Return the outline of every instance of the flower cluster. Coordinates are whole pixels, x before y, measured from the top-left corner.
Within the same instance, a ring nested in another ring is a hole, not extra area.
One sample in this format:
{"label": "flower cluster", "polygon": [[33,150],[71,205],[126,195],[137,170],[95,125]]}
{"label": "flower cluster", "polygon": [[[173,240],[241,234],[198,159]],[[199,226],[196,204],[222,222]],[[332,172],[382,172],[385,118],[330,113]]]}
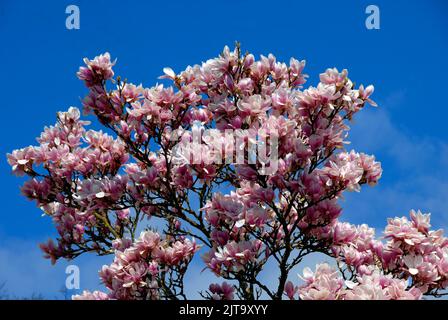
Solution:
{"label": "flower cluster", "polygon": [[328,177],[327,184],[336,184],[348,190],[360,191],[360,183],[366,183],[370,185],[376,185],[382,174],[382,170],[380,164],[374,160],[374,156],[368,156],[364,154],[359,154],[352,150],[350,153],[340,153],[335,156],[328,162],[323,170]]}
{"label": "flower cluster", "polygon": [[294,287],[290,281],[286,287],[285,294],[291,299],[299,298],[305,300],[413,300],[421,298],[422,293],[416,288],[412,288],[408,289],[408,283],[404,280],[394,278],[389,275],[385,275],[379,270],[374,268],[370,268],[369,272],[356,277],[354,281],[348,280],[344,281],[337,270],[331,267],[327,264],[321,264],[316,266],[316,271],[312,272],[308,267],[303,271],[303,278],[304,284],[298,287]]}
{"label": "flower cluster", "polygon": [[444,237],[442,230],[430,231],[430,214],[424,214],[411,210],[410,215],[410,220],[406,217],[390,219],[384,231],[384,242],[376,238],[374,229],[370,228],[366,225],[356,226],[346,223],[337,222],[333,228],[331,236],[332,242],[332,252],[343,264],[350,273],[362,276],[370,273],[373,266],[379,268],[387,274],[410,282],[411,286],[419,289],[422,294],[431,294],[436,295],[441,291],[445,289],[448,283],[447,263],[448,253],[448,239]]}
{"label": "flower cluster", "polygon": [[[15,151],[8,155],[8,161],[12,168],[14,173],[18,175],[27,175],[31,178],[22,186],[22,193],[28,198],[35,201],[44,212],[52,217],[60,237],[56,245],[52,240],[41,246],[47,257],[51,258],[53,262],[60,257],[72,258],[78,254],[79,250],[98,251],[107,251],[103,243],[96,241],[88,241],[83,237],[87,233],[98,232],[109,238],[111,233],[117,233],[110,221],[106,221],[105,212],[110,210],[118,217],[121,208],[112,209],[110,203],[121,197],[123,187],[127,184],[118,173],[122,165],[128,161],[129,156],[122,141],[114,138],[100,131],[86,130],[85,126],[88,122],[80,120],[80,111],[72,106],[68,111],[58,113],[58,122],[53,126],[47,127],[38,139],[40,146],[31,146]],[[116,228],[120,228],[127,222],[119,217],[115,219]]]}
{"label": "flower cluster", "polygon": [[[120,241],[116,245],[118,248],[115,253],[115,258],[113,262],[110,266],[104,266],[100,272],[100,276],[103,283],[110,291],[108,294],[96,291],[92,293],[86,291],[81,295],[75,296],[74,299],[98,300],[113,299],[118,299],[122,300],[131,299],[159,299],[160,297],[173,296],[175,287],[161,287],[161,279],[168,270],[176,268],[184,269],[192,258],[194,254],[199,248],[195,242],[188,239],[181,239],[176,241],[162,240],[157,233],[151,231],[141,232],[140,237],[133,243],[129,241]],[[226,290],[225,296],[232,294]]]}
{"label": "flower cluster", "polygon": [[233,300],[234,298],[234,287],[226,282],[221,283],[223,284],[219,284],[215,283],[210,285],[209,288],[210,293],[208,293],[208,297],[213,300]]}
{"label": "flower cluster", "polygon": [[410,221],[406,217],[389,219],[384,232],[385,237],[388,241],[384,245],[377,248],[377,254],[381,258],[384,269],[396,275],[404,277],[410,277],[413,284],[425,293],[435,293],[447,287],[448,283],[448,238],[444,237],[442,230],[430,230],[430,214],[422,214],[421,212],[410,211]]}

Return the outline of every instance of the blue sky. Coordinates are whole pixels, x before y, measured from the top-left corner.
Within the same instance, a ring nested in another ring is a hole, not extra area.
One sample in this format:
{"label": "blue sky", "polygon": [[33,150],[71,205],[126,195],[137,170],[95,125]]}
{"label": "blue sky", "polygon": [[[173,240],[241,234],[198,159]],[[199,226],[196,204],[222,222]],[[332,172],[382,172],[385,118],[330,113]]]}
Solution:
{"label": "blue sky", "polygon": [[[310,83],[316,83],[319,73],[330,67],[347,68],[352,79],[358,83],[375,84],[374,99],[380,106],[363,111],[352,125],[351,142],[356,150],[375,154],[382,163],[384,173],[379,185],[373,189],[365,188],[360,194],[347,194],[343,219],[356,223],[367,223],[378,228],[384,227],[387,216],[406,215],[411,208],[432,212],[434,227],[448,227],[448,214],[445,203],[448,196],[448,132],[447,128],[448,108],[445,98],[448,69],[448,18],[448,4],[443,1],[228,1],[156,1],[47,1],[43,3],[19,0],[0,0],[0,88],[3,119],[0,129],[0,171],[1,175],[0,196],[2,207],[0,214],[0,283],[6,280],[6,288],[11,295],[28,296],[35,292],[50,298],[61,296],[58,292],[65,282],[65,263],[52,267],[48,261],[41,259],[37,244],[55,235],[50,220],[41,216],[40,210],[20,196],[19,187],[23,181],[11,175],[5,153],[34,143],[44,126],[54,123],[56,112],[80,105],[80,99],[87,92],[75,74],[84,57],[92,57],[105,51],[118,58],[116,73],[145,86],[153,85],[166,65],[177,71],[217,55],[226,44],[232,46],[237,39],[245,49],[257,55],[272,53],[280,60],[288,60],[291,56],[307,60],[306,73],[310,74]],[[81,287],[86,289],[98,287],[97,269],[109,259],[86,256],[74,262],[81,267]],[[381,30],[368,30],[365,26],[365,9],[370,3],[380,7]],[[81,24],[80,30],[66,30],[65,25],[65,8],[71,4],[79,5]],[[198,266],[188,279],[193,282],[199,271]]]}

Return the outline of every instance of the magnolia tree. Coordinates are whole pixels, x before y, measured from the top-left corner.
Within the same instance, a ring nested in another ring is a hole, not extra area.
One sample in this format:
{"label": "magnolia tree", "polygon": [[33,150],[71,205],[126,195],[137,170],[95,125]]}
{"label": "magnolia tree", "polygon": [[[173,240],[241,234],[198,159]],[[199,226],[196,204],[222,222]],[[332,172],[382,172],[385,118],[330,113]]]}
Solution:
{"label": "magnolia tree", "polygon": [[[113,63],[108,52],[84,63],[77,74],[89,91],[82,104],[85,114],[93,114],[109,133],[87,129],[88,122],[80,119],[80,111],[73,107],[57,114],[57,124],[46,128],[37,140],[39,145],[13,151],[7,158],[15,174],[28,176],[21,192],[52,218],[59,236],[40,246],[53,264],[60,258],[71,259],[88,252],[114,256],[113,263],[102,268],[99,275],[108,292],[85,292],[74,299],[186,299],[185,276],[194,256],[223,281],[205,285],[201,295],[207,299],[390,299],[419,299],[426,295],[441,296],[448,284],[448,241],[441,231],[430,231],[430,215],[413,211],[406,217],[389,219],[383,237],[376,237],[373,229],[364,224],[357,226],[339,220],[342,211],[339,201],[345,191],[360,191],[362,185],[375,186],[383,170],[373,156],[345,150],[349,120],[367,104],[375,105],[370,98],[374,86],[355,86],[344,70],[329,69],[320,75],[320,84],[303,89],[307,76],[302,72],[306,62],[291,58],[289,64],[278,62],[272,54],[257,61],[251,53],[242,54],[238,44],[232,52],[227,46],[220,56],[177,73],[166,67],[162,77],[172,82],[172,86],[157,85],[150,88],[135,85],[114,76]],[[305,267],[301,281],[289,275],[308,255],[317,252],[334,258],[335,264],[319,264],[314,271]],[[260,274],[269,262],[275,264],[278,277],[275,284],[264,282]],[[158,232],[152,225],[154,220],[164,221]]]}

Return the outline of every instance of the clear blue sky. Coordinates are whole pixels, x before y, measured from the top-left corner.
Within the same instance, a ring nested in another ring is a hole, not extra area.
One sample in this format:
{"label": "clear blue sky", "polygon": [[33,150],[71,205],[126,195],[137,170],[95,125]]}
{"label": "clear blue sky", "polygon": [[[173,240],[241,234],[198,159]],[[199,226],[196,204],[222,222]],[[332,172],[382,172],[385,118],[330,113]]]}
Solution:
{"label": "clear blue sky", "polygon": [[[448,213],[445,203],[448,196],[448,133],[447,127],[448,109],[446,100],[448,69],[448,4],[443,1],[218,1],[57,1],[0,0],[0,84],[2,119],[0,130],[0,170],[1,174],[0,199],[2,204],[0,228],[0,283],[5,280],[8,292],[13,295],[29,295],[36,291],[50,297],[61,295],[57,292],[64,282],[64,263],[54,267],[41,258],[36,244],[55,234],[50,220],[41,216],[40,210],[20,196],[19,187],[22,181],[11,175],[5,154],[16,148],[33,144],[44,126],[54,123],[56,112],[72,106],[80,106],[80,98],[87,92],[75,75],[83,57],[92,57],[107,50],[118,59],[116,73],[145,86],[154,85],[164,66],[179,70],[217,55],[226,44],[232,46],[237,39],[245,49],[257,55],[272,53],[280,60],[288,60],[291,56],[307,60],[306,73],[310,74],[310,83],[315,83],[319,73],[328,67],[347,68],[352,79],[358,83],[375,84],[374,98],[380,107],[362,112],[353,125],[351,140],[355,149],[375,154],[383,164],[384,176],[378,187],[346,196],[344,218],[355,223],[367,223],[379,228],[383,227],[387,216],[406,215],[411,208],[432,212],[435,227],[448,227]],[[108,260],[89,256],[75,262],[81,266],[81,287],[93,288],[98,284],[96,269]],[[74,3],[80,7],[81,30],[66,30],[65,25],[65,7]],[[380,8],[381,30],[367,30],[365,26],[365,7],[374,3]]]}

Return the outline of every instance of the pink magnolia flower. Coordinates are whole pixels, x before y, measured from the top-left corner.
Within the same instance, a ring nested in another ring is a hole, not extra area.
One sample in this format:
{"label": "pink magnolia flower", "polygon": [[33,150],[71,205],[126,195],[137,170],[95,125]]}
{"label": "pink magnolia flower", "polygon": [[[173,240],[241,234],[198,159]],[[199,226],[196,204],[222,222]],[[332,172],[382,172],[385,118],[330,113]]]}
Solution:
{"label": "pink magnolia flower", "polygon": [[211,293],[211,298],[214,300],[233,300],[234,298],[234,291],[235,291],[234,287],[226,282],[221,283],[223,284],[210,284],[209,289]]}
{"label": "pink magnolia flower", "polygon": [[422,214],[419,209],[416,213],[413,209],[410,212],[411,221],[412,220],[415,227],[421,232],[426,233],[428,232],[431,225],[430,224],[430,214]]}
{"label": "pink magnolia flower", "polygon": [[413,300],[420,299],[422,295],[418,289],[414,288],[407,290],[408,285],[405,280],[399,279],[395,279],[390,276],[385,276],[381,274],[377,270],[368,276],[367,274],[357,278],[357,283],[349,284],[349,288],[344,293],[344,299],[349,300]]}
{"label": "pink magnolia flower", "polygon": [[84,61],[87,67],[80,67],[80,68],[77,74],[78,78],[85,81],[86,86],[90,87],[99,83],[103,80],[106,80],[112,78],[114,74],[112,68],[116,62],[111,62],[110,55],[107,51],[105,54],[100,55],[96,57],[92,60],[85,58]]}
{"label": "pink magnolia flower", "polygon": [[412,224],[405,216],[401,218],[393,218],[395,219],[389,218],[388,220],[388,224],[385,230],[385,236],[392,239],[402,241],[406,244],[412,246],[416,244],[420,244],[424,240],[425,236],[416,229]]}
{"label": "pink magnolia flower", "polygon": [[340,292],[344,284],[343,280],[339,276],[337,271],[332,268],[327,264],[321,264],[316,266],[316,271],[312,272],[308,267],[304,269],[302,278],[305,282],[305,284],[300,286],[298,290],[300,298],[304,300],[335,300],[339,298]]}
{"label": "pink magnolia flower", "polygon": [[291,281],[288,281],[285,286],[285,293],[290,300],[294,300],[294,296],[295,296],[298,290],[298,287],[294,285]]}

